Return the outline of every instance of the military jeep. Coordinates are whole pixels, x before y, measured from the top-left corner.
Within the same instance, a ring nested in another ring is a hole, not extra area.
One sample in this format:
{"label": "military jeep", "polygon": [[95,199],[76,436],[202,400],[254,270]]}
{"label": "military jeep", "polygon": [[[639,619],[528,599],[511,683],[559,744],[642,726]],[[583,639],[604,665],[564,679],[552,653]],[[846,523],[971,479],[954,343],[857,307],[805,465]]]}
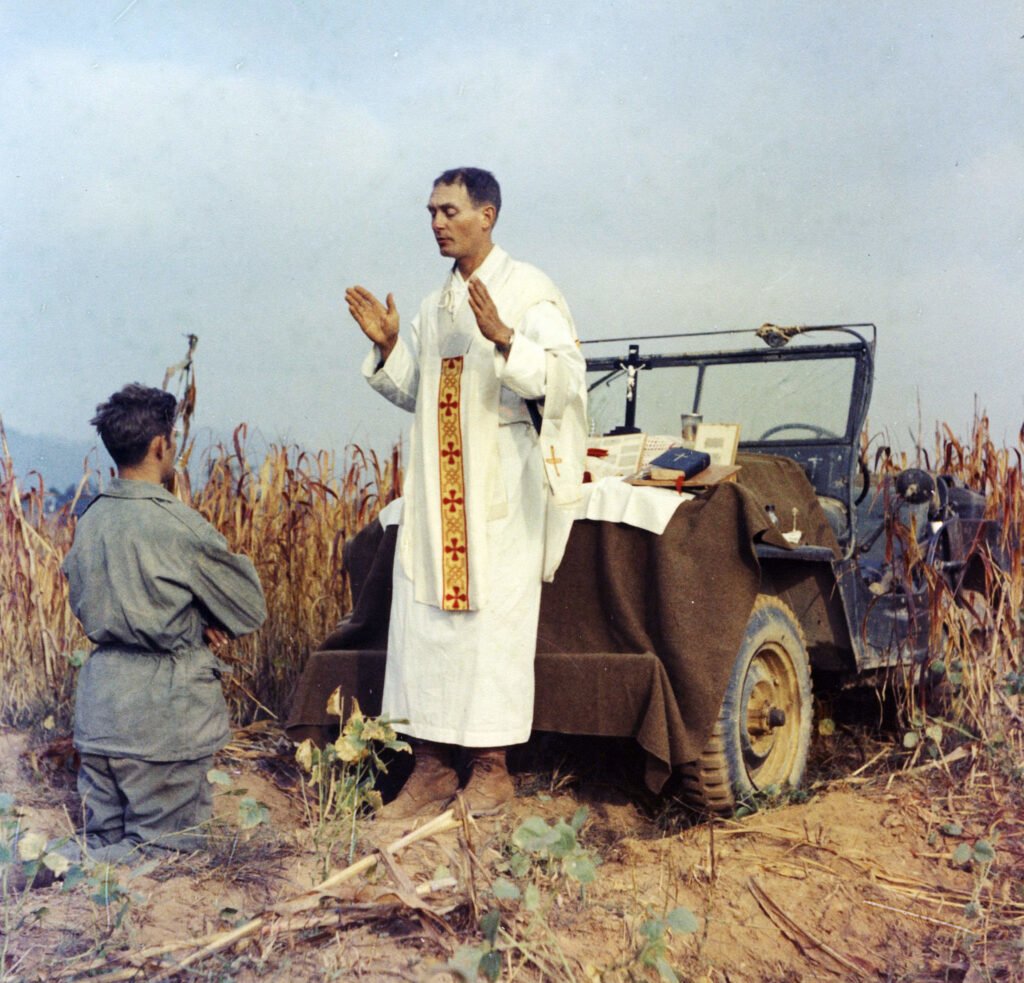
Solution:
{"label": "military jeep", "polygon": [[[871,397],[877,331],[872,323],[783,328],[768,324],[757,330],[625,338],[595,343],[593,348],[618,346],[618,353],[588,356],[590,416],[594,433],[677,433],[682,413],[700,414],[704,421],[738,423],[740,461],[765,454],[794,461],[807,478],[835,538],[834,544],[788,543],[755,542],[761,584],[714,726],[698,759],[681,766],[683,798],[699,810],[729,815],[740,801],[767,787],[800,784],[807,760],[812,714],[812,676],[827,676],[830,683],[903,665],[912,678],[928,660],[933,632],[935,577],[941,579],[947,599],[972,596],[984,586],[978,555],[981,546],[999,554],[996,524],[984,519],[985,497],[949,477],[912,469],[876,477],[870,471],[862,438]],[[787,528],[790,517],[765,500],[772,522]],[[761,486],[762,499],[775,496]]]}
{"label": "military jeep", "polygon": [[[948,478],[916,470],[872,476],[861,446],[873,381],[876,329],[869,323],[603,340],[586,346],[592,433],[679,435],[681,413],[700,413],[706,423],[739,424],[736,479],[681,495],[675,490],[624,487],[619,479],[591,482],[553,583],[543,585],[535,664],[534,731],[632,740],[644,750],[644,782],[653,793],[672,791],[700,813],[729,814],[760,790],[799,784],[805,775],[812,724],[812,683],[861,678],[903,665],[911,674],[926,662],[933,635],[936,577],[953,600],[984,585],[974,557],[981,543],[996,547],[996,528],[984,519],[985,498]],[[351,583],[354,609],[310,657],[297,687],[287,728],[292,739],[328,740],[339,722],[323,710],[335,687],[370,714],[379,712],[386,660],[392,565],[397,528],[385,514],[346,545],[344,566]],[[665,504],[676,495],[668,525],[652,530],[630,508]],[[591,508],[601,497],[623,506],[622,514]]]}

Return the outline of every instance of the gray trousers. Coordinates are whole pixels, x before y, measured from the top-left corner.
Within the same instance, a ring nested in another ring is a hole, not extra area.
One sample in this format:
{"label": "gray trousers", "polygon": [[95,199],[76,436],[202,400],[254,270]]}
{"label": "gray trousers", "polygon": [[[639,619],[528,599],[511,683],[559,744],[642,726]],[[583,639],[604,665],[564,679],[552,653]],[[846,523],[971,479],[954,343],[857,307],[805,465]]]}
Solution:
{"label": "gray trousers", "polygon": [[213,764],[213,756],[188,761],[152,762],[138,759],[82,754],[77,788],[85,808],[85,835],[87,852],[96,860],[118,862],[140,857],[143,850],[157,849],[189,851],[203,848],[206,842],[203,830],[198,828],[212,817],[213,790],[205,775]]}

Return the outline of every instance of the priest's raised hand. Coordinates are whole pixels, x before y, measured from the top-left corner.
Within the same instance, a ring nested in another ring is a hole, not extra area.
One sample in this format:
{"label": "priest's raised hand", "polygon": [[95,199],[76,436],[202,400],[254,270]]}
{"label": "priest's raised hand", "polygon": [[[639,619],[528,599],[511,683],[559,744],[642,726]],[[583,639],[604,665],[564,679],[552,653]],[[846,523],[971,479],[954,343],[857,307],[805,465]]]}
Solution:
{"label": "priest's raised hand", "polygon": [[399,332],[399,316],[392,293],[387,294],[386,307],[367,289],[358,285],[346,289],[345,298],[350,314],[370,341],[379,348],[383,361],[388,358],[396,344]]}
{"label": "priest's raised hand", "polygon": [[468,281],[468,301],[482,335],[489,341],[496,345],[507,358],[513,332],[501,321],[497,308],[486,287],[478,277],[474,277]]}

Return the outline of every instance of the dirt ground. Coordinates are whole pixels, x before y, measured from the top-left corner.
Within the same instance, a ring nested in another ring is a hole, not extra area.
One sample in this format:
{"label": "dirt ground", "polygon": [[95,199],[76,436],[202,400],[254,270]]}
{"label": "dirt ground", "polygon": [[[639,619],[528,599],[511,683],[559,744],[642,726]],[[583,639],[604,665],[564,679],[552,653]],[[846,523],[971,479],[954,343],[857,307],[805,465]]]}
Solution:
{"label": "dirt ground", "polygon": [[[337,887],[285,905],[323,879],[324,847],[315,843],[286,747],[266,733],[237,742],[218,762],[234,783],[216,800],[221,835],[211,857],[180,857],[137,873],[115,869],[126,897],[104,904],[86,883],[64,892],[60,885],[4,896],[3,980],[434,980],[459,979],[444,965],[498,950],[485,965],[502,980],[653,980],[750,981],[847,980],[1024,981],[1024,845],[1019,778],[1003,778],[998,762],[970,745],[953,751],[944,763],[902,768],[892,738],[840,734],[818,739],[806,799],[769,805],[741,819],[696,824],[622,780],[622,762],[544,746],[519,762],[517,799],[504,817],[467,823],[416,844]],[[69,834],[79,807],[67,762],[41,739],[0,731],[0,790],[15,796],[24,827],[55,835]],[[518,878],[509,868],[513,832],[529,817],[569,820],[583,805],[589,811],[578,835],[579,847],[597,864],[595,880],[584,888],[539,862]],[[377,820],[361,823],[357,857],[367,856],[407,831]],[[179,972],[172,969],[205,942],[259,916],[258,927],[231,947],[223,944]],[[270,821],[249,832],[238,829],[239,791],[266,805]],[[681,906],[693,913],[695,931],[665,928],[665,915]],[[534,885],[535,895],[495,898],[497,881]],[[489,909],[501,910],[500,926],[490,945],[480,923]],[[973,853],[961,867],[951,857],[962,843]],[[979,839],[994,846],[994,861],[976,849]]]}

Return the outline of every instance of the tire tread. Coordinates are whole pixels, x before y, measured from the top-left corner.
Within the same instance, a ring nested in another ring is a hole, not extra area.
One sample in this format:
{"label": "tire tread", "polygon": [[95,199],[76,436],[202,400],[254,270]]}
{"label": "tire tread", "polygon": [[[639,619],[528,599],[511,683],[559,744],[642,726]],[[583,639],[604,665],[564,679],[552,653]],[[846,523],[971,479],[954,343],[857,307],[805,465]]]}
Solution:
{"label": "tire tread", "polygon": [[[691,809],[701,815],[732,816],[739,804],[731,775],[727,744],[728,718],[733,709],[728,705],[730,694],[728,690],[712,731],[698,759],[680,766],[677,770],[680,780],[680,798]],[[746,645],[750,629],[764,609],[770,607],[780,609],[795,634],[806,665],[806,640],[799,622],[792,610],[782,599],[769,595],[759,595],[755,602],[744,638]],[[809,698],[806,713],[811,715],[811,702]],[[803,761],[799,770],[802,775]]]}

